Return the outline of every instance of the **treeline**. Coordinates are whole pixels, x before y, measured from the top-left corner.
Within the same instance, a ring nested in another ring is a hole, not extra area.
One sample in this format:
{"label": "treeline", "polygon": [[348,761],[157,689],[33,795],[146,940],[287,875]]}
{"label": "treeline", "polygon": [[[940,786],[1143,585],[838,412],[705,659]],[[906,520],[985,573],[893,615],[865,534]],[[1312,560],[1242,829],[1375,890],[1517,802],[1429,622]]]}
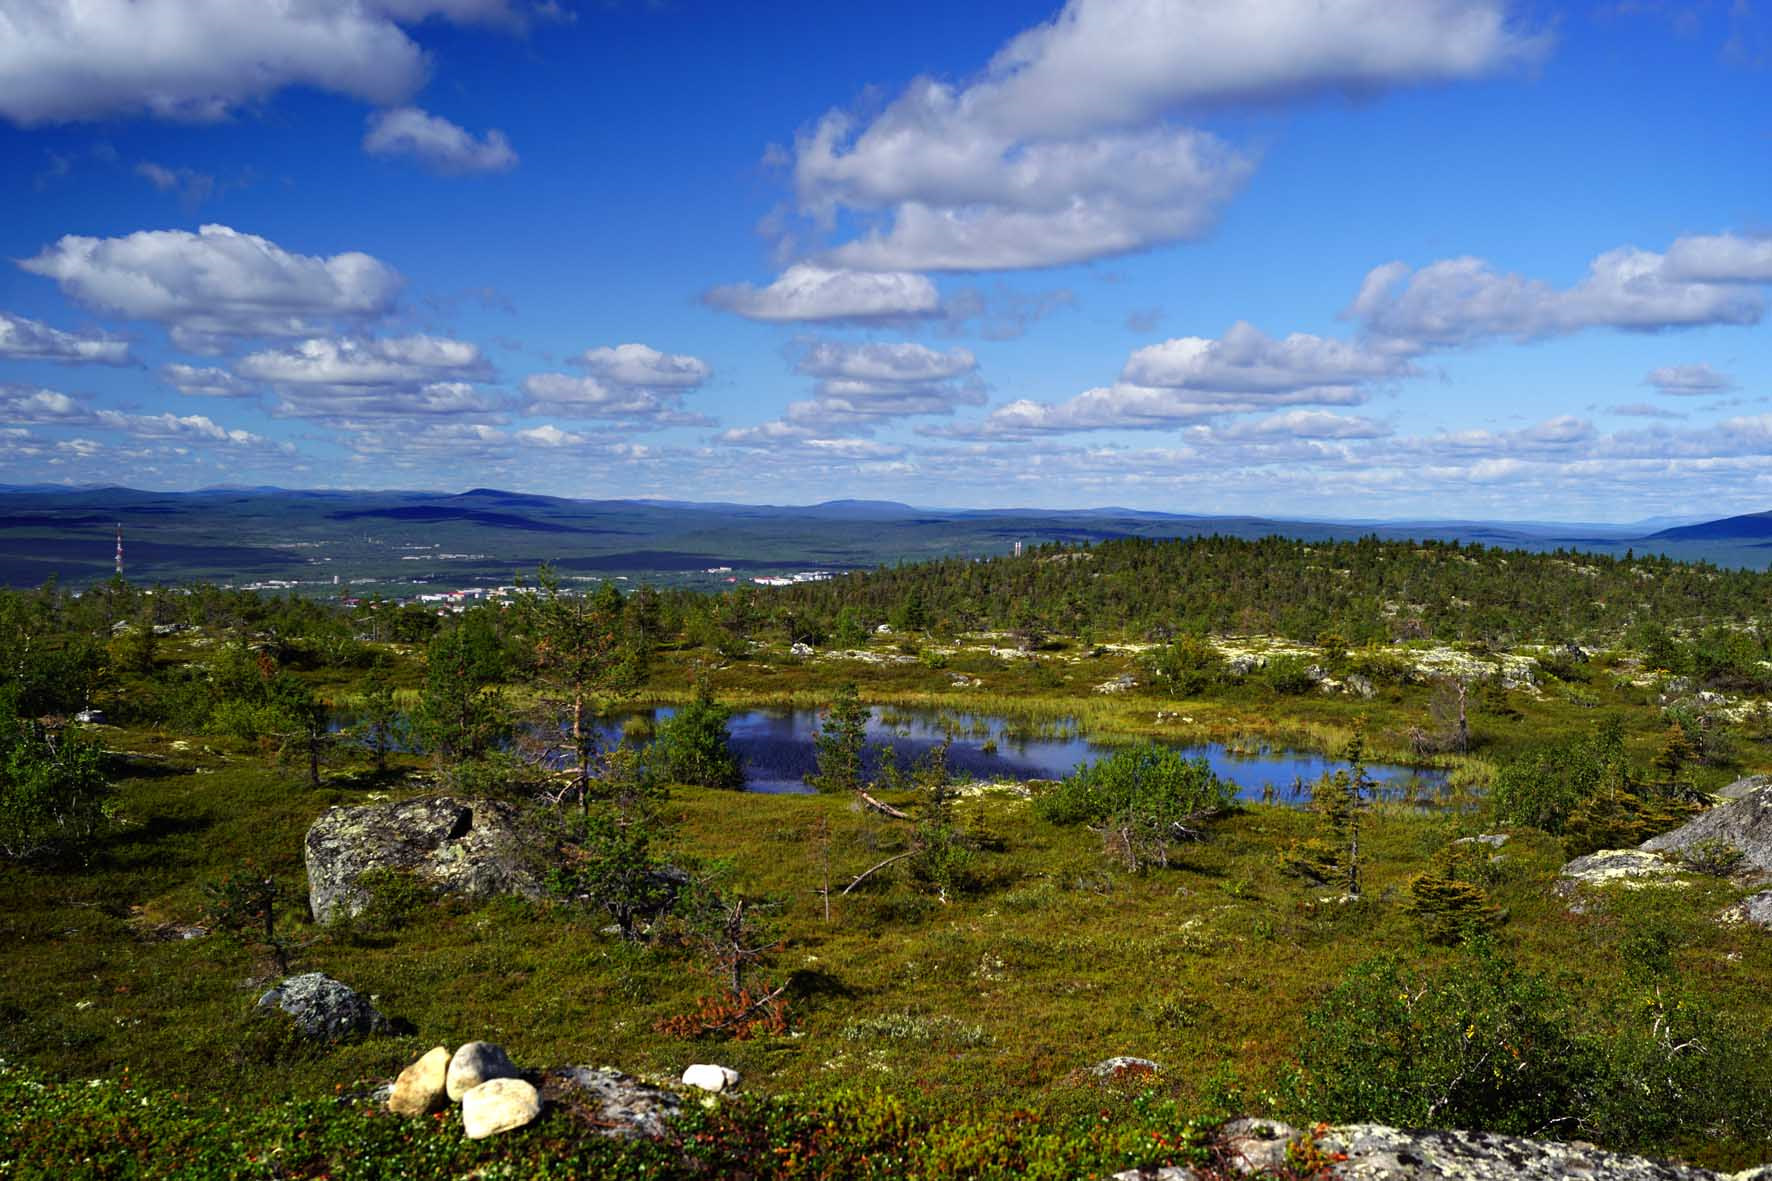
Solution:
{"label": "treeline", "polygon": [[833,631],[846,608],[868,626],[884,623],[942,631],[1019,630],[1071,635],[1116,634],[1161,640],[1183,632],[1273,634],[1309,643],[1329,631],[1356,645],[1419,639],[1507,644],[1525,641],[1614,640],[1636,625],[1656,624],[1688,631],[1752,624],[1772,605],[1772,574],[1632,554],[1621,558],[1573,552],[1534,553],[1447,542],[1253,540],[1214,536],[1179,540],[1118,539],[1087,548],[1046,546],[1019,557],[976,561],[954,559],[890,568],[781,589],[769,597],[775,615],[821,623]]}

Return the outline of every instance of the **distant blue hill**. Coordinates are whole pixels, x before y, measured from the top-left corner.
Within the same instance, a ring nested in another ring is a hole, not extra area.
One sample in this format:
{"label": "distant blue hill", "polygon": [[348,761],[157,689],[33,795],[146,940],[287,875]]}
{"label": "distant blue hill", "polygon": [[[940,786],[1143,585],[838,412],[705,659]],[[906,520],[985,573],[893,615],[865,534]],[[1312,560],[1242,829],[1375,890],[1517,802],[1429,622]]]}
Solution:
{"label": "distant blue hill", "polygon": [[1753,514],[1741,515],[1663,530],[1651,535],[1650,540],[1684,541],[1729,540],[1761,540],[1772,539],[1772,511]]}

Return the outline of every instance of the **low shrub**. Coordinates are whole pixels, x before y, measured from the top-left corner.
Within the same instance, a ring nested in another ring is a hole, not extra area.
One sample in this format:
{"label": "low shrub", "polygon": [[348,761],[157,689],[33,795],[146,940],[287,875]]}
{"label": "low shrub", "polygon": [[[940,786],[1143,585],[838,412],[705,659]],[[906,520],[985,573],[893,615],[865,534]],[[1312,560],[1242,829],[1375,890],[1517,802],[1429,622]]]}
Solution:
{"label": "low shrub", "polygon": [[1152,744],[1118,750],[1108,758],[1081,768],[1035,799],[1035,808],[1044,819],[1059,825],[1086,825],[1101,834],[1109,850],[1134,873],[1151,860],[1166,867],[1171,844],[1201,837],[1204,821],[1230,807],[1235,797],[1235,786],[1218,778],[1204,758],[1187,759],[1173,750]]}

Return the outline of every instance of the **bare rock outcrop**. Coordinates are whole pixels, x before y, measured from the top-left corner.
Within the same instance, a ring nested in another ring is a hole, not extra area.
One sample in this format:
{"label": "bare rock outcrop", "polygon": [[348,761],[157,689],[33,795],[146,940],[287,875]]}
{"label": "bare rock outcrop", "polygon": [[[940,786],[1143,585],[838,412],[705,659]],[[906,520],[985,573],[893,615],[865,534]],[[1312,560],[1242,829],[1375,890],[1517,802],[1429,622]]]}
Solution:
{"label": "bare rock outcrop", "polygon": [[375,868],[411,873],[439,894],[450,893],[478,900],[508,893],[538,898],[543,892],[535,842],[526,831],[521,810],[515,804],[499,801],[427,797],[391,803],[331,808],[309,828],[304,845],[312,915],[319,924],[360,913],[370,898],[360,879]]}
{"label": "bare rock outcrop", "polygon": [[1639,848],[1649,852],[1679,852],[1704,842],[1715,842],[1733,846],[1743,853],[1741,870],[1772,875],[1772,784],[1752,789],[1740,797],[1712,808],[1680,827],[1644,842]]}
{"label": "bare rock outcrop", "polygon": [[[1278,1121],[1257,1119],[1233,1120],[1219,1131],[1222,1172],[1252,1176],[1276,1171],[1286,1165],[1288,1144],[1311,1142],[1310,1150],[1318,1161],[1331,1162],[1322,1177],[1357,1181],[1600,1181],[1772,1181],[1772,1168],[1762,1167],[1730,1174],[1607,1151],[1587,1144],[1542,1141],[1487,1133],[1446,1130],[1398,1129],[1373,1123],[1331,1127],[1313,1136]],[[1160,1169],[1130,1170],[1115,1174],[1115,1181],[1192,1181],[1200,1175],[1187,1167],[1171,1166]]]}

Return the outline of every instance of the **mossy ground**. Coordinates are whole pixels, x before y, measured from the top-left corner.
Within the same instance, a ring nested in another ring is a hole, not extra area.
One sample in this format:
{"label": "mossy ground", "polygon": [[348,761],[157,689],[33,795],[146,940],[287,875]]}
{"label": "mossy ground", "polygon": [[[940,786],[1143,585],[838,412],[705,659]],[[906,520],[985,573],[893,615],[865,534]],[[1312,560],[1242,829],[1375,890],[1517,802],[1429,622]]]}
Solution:
{"label": "mossy ground", "polygon": [[[265,754],[193,736],[104,729],[106,745],[135,753],[120,774],[121,826],[85,867],[1,868],[0,1057],[59,1080],[130,1077],[137,1086],[246,1104],[323,1096],[388,1078],[430,1045],[480,1038],[502,1042],[521,1064],[592,1063],[673,1079],[689,1061],[715,1059],[741,1070],[751,1093],[831,1094],[838,1087],[878,1088],[921,1110],[953,1116],[1026,1108],[1065,1118],[1126,1106],[1087,1070],[1097,1060],[1130,1053],[1165,1065],[1150,1089],[1180,1110],[1212,1111],[1233,1087],[1248,1107],[1263,1108],[1305,1034],[1304,1014],[1356,962],[1388,949],[1422,962],[1447,958],[1402,908],[1408,882],[1452,839],[1485,829],[1483,807],[1375,806],[1362,830],[1365,901],[1350,904],[1281,872],[1280,851],[1313,830],[1311,814],[1283,806],[1250,806],[1220,820],[1170,868],[1130,876],[1111,864],[1090,832],[1045,825],[1023,800],[985,795],[960,802],[960,821],[989,836],[972,889],[944,905],[887,870],[824,912],[815,822],[830,822],[830,880],[837,889],[903,844],[899,827],[838,799],[675,789],[676,843],[697,857],[730,859],[743,889],[777,898],[785,938],[769,973],[791,983],[793,1033],[711,1045],[665,1037],[653,1027],[715,987],[685,952],[632,947],[602,933],[602,917],[553,901],[425,906],[397,930],[316,929],[300,901],[302,833],[325,807],[423,790],[411,762],[384,779],[335,769],[318,791]],[[1091,732],[1258,739],[1328,750],[1363,716],[1379,747],[1427,714],[1424,687],[1395,688],[1368,702],[1235,689],[1201,701],[1090,694],[1088,687],[1134,668],[1123,653],[1040,670],[1022,661],[964,657],[945,667],[742,660],[714,673],[716,691],[733,702],[820,702],[840,680],[857,679],[873,701],[1077,716]],[[1754,928],[1717,926],[1712,917],[1744,891],[1723,880],[1694,878],[1684,888],[1623,893],[1585,916],[1570,916],[1548,890],[1564,852],[1550,836],[1522,830],[1495,854],[1486,887],[1508,916],[1499,937],[1518,960],[1601,1012],[1639,988],[1632,935],[1647,920],[1666,931],[1679,974],[1732,1019],[1760,1029],[1772,1016],[1772,939]],[[222,937],[166,938],[172,928],[204,921],[204,886],[250,863],[295,894],[282,921],[297,970],[324,970],[368,994],[409,1032],[307,1051],[249,1013],[270,972],[263,954]],[[1509,697],[1517,716],[1477,716],[1478,755],[1461,772],[1479,782],[1492,754],[1591,727],[1595,703],[1626,713],[1644,750],[1662,724],[1642,692],[1599,675],[1591,685]],[[1716,1163],[1747,1164],[1756,1147],[1694,1139],[1689,1154]],[[667,658],[650,692],[665,701],[687,688],[688,660]],[[954,671],[985,679],[979,689],[953,690]]]}

